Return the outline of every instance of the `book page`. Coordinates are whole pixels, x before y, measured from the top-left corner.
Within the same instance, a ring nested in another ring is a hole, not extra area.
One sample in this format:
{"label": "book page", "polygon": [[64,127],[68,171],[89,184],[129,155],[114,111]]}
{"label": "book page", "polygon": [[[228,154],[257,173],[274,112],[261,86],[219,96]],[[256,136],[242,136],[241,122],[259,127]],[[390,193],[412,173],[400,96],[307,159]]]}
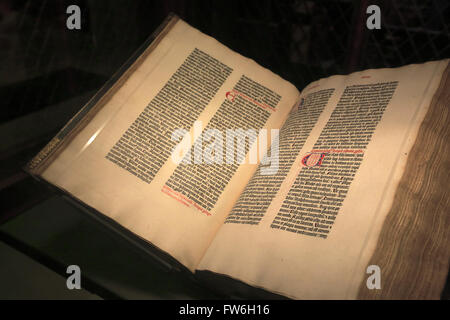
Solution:
{"label": "book page", "polygon": [[[295,87],[253,61],[241,56],[178,19],[166,35],[90,121],[43,172],[42,177],[166,252],[193,271],[226,216],[257,167],[257,161],[249,161],[255,144],[247,140],[240,153],[245,159],[234,159],[235,152],[230,152],[232,163],[218,163],[218,149],[223,145],[219,138],[225,138],[226,129],[254,130],[280,128],[300,94]],[[209,137],[202,142],[203,132],[216,133],[213,140]]]}
{"label": "book page", "polygon": [[361,282],[367,280],[366,268],[375,248],[381,227],[392,204],[393,198],[410,151],[448,61],[439,61],[393,69],[368,70],[345,76],[334,76],[312,83],[302,91],[298,107],[290,114],[280,134],[280,162],[286,166],[272,177],[266,178],[254,175],[203,258],[198,269],[226,275],[254,286],[296,299],[356,299]]}

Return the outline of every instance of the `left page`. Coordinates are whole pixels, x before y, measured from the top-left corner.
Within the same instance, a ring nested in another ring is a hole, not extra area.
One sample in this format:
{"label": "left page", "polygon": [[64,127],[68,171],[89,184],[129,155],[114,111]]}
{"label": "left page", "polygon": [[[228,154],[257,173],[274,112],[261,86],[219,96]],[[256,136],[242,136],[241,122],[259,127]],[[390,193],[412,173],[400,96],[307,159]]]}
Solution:
{"label": "left page", "polygon": [[[262,129],[280,128],[299,96],[297,89],[291,84],[246,58],[234,52],[177,18],[170,29],[140,64],[103,106],[38,176],[69,193],[75,198],[92,207],[169,254],[191,270],[196,266],[257,166],[249,161],[235,164],[182,164],[173,160],[173,150],[184,136],[191,145],[198,137],[199,133],[207,129],[251,128]],[[183,137],[174,138],[176,132],[184,132]],[[192,157],[198,156],[195,149]]]}

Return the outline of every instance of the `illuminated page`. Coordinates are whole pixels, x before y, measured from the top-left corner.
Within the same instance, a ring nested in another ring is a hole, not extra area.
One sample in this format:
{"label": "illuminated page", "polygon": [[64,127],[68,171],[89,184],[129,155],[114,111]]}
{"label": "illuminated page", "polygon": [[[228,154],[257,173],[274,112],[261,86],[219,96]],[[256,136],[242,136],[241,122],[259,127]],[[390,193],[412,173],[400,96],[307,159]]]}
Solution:
{"label": "illuminated page", "polygon": [[[192,145],[205,129],[214,129],[221,132],[229,128],[253,128],[259,133],[258,129],[280,128],[292,107],[298,99],[299,93],[295,87],[254,62],[234,52],[179,19],[166,35],[108,101],[44,171],[42,177],[171,255],[191,270],[195,268],[240,193],[257,167],[257,161],[250,162],[250,146],[244,148],[246,158],[243,164],[205,164],[196,162],[198,154],[196,150],[187,154],[183,148],[177,149],[185,141]],[[172,152],[176,149],[180,158],[191,156],[194,162],[190,164],[180,163]],[[208,143],[199,148],[206,151]]]}
{"label": "illuminated page", "polygon": [[[391,206],[410,151],[448,61],[439,61],[393,69],[368,70],[345,76],[334,76],[314,82],[303,90],[298,106],[290,115],[280,133],[280,162],[290,167],[282,168],[272,177],[260,177],[257,170],[216,236],[201,262],[198,270],[207,270],[226,275],[254,286],[297,299],[333,299],[356,298],[360,284],[367,279],[366,269],[370,258],[373,254],[382,225]],[[290,147],[294,156],[288,153]]]}

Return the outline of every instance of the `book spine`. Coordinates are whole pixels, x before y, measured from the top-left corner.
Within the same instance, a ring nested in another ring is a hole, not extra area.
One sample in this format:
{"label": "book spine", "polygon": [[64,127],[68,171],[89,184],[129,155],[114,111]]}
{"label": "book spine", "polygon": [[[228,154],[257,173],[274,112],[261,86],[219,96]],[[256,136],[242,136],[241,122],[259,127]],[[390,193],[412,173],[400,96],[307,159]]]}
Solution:
{"label": "book spine", "polygon": [[174,14],[170,14],[165,20],[139,48],[124,64],[106,83],[87,103],[57,134],[24,168],[25,171],[34,176],[39,176],[51,162],[64,148],[72,139],[76,134],[82,130],[114,94],[121,87],[137,68],[154,49],[180,18]]}

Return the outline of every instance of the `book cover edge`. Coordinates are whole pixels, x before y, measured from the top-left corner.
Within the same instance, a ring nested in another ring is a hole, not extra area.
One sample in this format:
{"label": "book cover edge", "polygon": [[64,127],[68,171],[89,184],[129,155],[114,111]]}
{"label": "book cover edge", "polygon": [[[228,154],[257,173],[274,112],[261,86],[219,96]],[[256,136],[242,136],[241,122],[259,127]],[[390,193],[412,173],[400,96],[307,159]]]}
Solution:
{"label": "book cover edge", "polygon": [[45,169],[57,155],[80,130],[85,127],[96,114],[125,82],[143,61],[154,49],[164,37],[169,32],[179,19],[177,15],[171,13],[135,52],[121,67],[73,117],[68,122],[57,134],[57,135],[48,142],[43,149],[28,162],[23,169],[31,175],[37,178]]}

